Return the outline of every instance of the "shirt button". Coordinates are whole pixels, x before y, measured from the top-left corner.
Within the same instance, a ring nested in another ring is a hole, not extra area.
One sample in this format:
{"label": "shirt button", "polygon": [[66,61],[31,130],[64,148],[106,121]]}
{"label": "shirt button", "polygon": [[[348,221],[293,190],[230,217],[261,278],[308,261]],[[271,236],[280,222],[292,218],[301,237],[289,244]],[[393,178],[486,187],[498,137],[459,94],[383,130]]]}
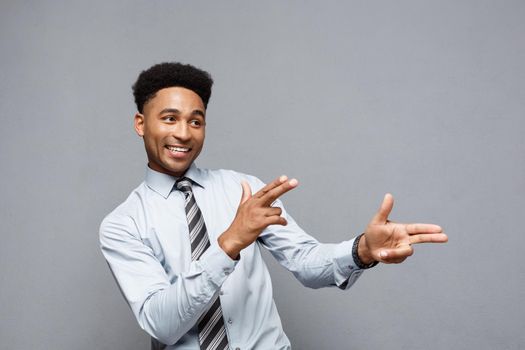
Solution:
{"label": "shirt button", "polygon": [[236,350],[242,350],[238,347],[236,348],[234,349]]}
{"label": "shirt button", "polygon": [[233,322],[231,318],[229,318],[227,322],[229,322],[227,323],[231,325]]}
{"label": "shirt button", "polygon": [[219,294],[222,295],[224,295],[224,291],[222,290],[220,290]]}

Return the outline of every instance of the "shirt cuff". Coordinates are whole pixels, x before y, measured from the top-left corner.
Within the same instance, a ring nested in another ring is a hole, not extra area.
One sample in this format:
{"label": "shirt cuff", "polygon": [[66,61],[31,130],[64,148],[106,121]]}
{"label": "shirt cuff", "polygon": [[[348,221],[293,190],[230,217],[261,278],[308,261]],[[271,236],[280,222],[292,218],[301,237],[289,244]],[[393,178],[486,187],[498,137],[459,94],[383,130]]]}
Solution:
{"label": "shirt cuff", "polygon": [[351,239],[352,240],[342,242],[336,246],[334,253],[334,257],[340,267],[349,274],[353,271],[359,268],[354,260],[352,256],[352,249],[355,238]]}
{"label": "shirt cuff", "polygon": [[229,275],[233,272],[236,265],[238,261],[231,259],[218,245],[212,245],[200,256],[199,261],[204,272],[208,274],[210,280],[218,289]]}
{"label": "shirt cuff", "polygon": [[358,267],[354,260],[352,256],[352,249],[355,239],[355,238],[348,241],[342,242],[335,246],[334,253],[334,260],[336,267],[336,282],[337,286],[341,289],[348,289],[358,278],[362,274],[363,270]]}

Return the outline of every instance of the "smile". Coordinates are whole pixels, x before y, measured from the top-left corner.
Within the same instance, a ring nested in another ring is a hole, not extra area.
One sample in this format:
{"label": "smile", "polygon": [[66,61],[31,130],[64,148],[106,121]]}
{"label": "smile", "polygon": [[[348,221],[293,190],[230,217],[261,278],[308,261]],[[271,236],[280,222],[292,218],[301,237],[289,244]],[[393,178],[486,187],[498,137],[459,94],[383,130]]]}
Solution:
{"label": "smile", "polygon": [[190,151],[192,149],[190,148],[181,147],[171,146],[166,146],[167,149],[173,152],[185,152],[185,153]]}

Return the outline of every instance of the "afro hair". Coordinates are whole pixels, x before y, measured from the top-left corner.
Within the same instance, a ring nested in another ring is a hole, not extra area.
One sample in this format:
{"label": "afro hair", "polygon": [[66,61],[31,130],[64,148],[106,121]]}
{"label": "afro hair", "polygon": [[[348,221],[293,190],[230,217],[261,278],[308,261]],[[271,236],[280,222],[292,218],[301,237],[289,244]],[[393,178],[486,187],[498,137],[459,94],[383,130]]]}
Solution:
{"label": "afro hair", "polygon": [[213,82],[211,75],[207,72],[188,64],[184,64],[176,62],[165,62],[153,66],[148,69],[141,72],[132,88],[135,101],[138,111],[142,114],[145,103],[152,99],[159,90],[169,87],[182,87],[191,90],[200,96],[206,108],[211,95],[211,89]]}

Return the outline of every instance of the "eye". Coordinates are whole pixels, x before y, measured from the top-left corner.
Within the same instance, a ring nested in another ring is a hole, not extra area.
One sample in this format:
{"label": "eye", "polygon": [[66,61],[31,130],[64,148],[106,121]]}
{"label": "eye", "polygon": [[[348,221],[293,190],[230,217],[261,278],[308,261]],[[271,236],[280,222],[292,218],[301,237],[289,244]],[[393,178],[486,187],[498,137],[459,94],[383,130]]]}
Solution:
{"label": "eye", "polygon": [[175,117],[171,115],[168,115],[161,118],[161,119],[168,122],[175,122],[176,120],[176,118]]}
{"label": "eye", "polygon": [[189,124],[193,126],[198,127],[202,126],[203,124],[200,120],[196,119],[194,119],[190,121]]}

